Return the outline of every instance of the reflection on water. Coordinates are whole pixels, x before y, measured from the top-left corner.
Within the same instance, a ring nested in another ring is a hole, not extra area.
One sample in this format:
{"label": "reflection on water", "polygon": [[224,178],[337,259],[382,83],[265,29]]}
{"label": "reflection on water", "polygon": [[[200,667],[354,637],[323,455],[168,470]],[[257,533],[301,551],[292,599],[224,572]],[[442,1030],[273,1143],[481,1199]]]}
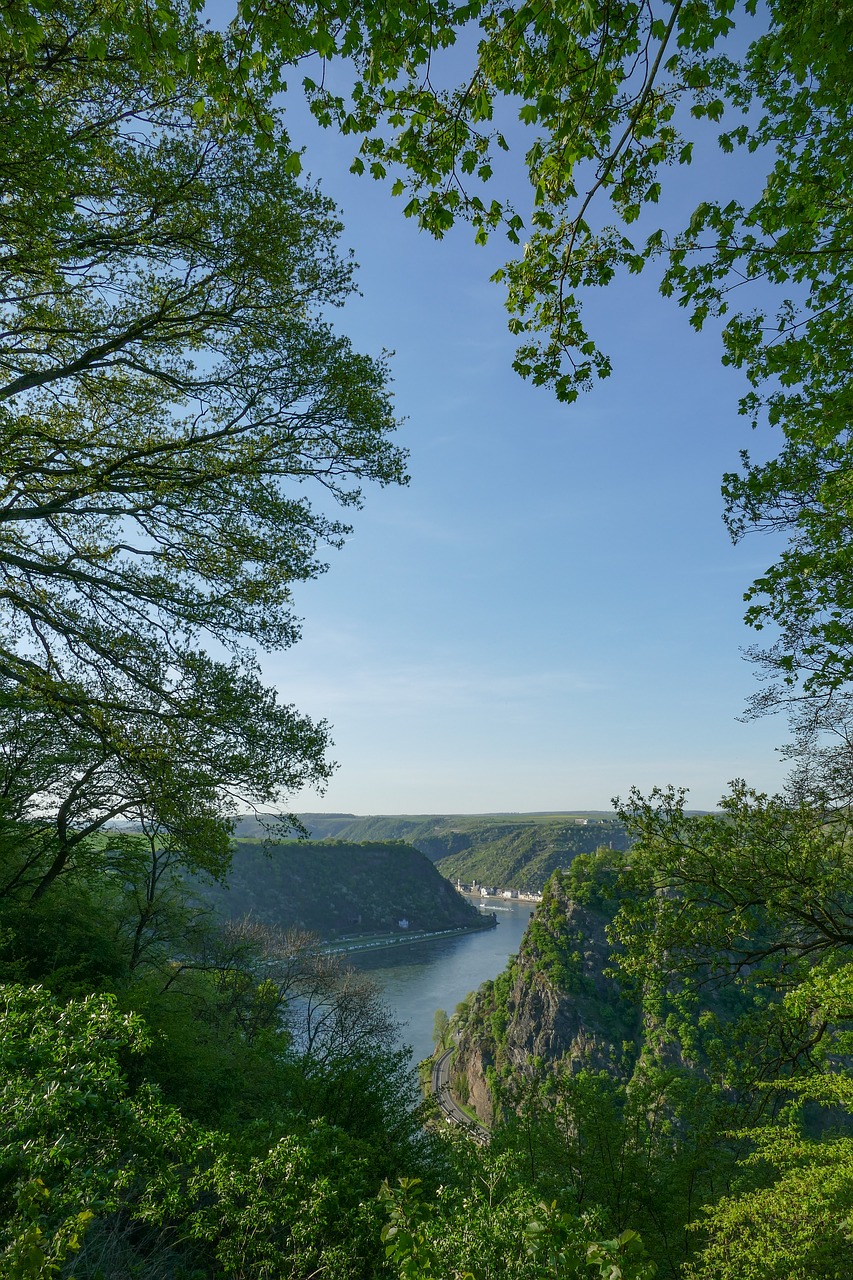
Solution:
{"label": "reflection on water", "polygon": [[442,1007],[451,1015],[456,1004],[485,980],[495,978],[505,967],[508,957],[517,953],[533,908],[531,903],[513,901],[499,907],[490,901],[487,909],[497,911],[497,928],[483,932],[404,945],[389,951],[353,953],[346,957],[353,966],[369,974],[382,988],[385,1000],[402,1026],[401,1042],[412,1047],[415,1062],[433,1053],[432,1029],[435,1010]]}

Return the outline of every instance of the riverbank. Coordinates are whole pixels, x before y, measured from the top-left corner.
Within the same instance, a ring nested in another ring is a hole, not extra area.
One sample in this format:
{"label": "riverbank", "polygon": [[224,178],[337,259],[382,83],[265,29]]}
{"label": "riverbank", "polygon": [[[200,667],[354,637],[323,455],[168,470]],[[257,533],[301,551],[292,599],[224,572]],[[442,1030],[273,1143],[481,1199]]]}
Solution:
{"label": "riverbank", "polygon": [[434,931],[417,931],[389,934],[378,934],[373,936],[341,939],[333,942],[324,941],[319,949],[325,954],[349,954],[355,952],[379,950],[391,947],[410,945],[414,943],[461,936],[495,928],[496,921],[493,915],[490,919],[485,917],[483,923],[457,927]]}
{"label": "riverbank", "polygon": [[539,891],[531,892],[521,891],[514,889],[505,890],[491,889],[484,889],[477,886],[467,886],[456,880],[453,885],[461,895],[478,903],[485,901],[493,902],[502,901],[506,902],[513,901],[536,904],[541,903],[543,894]]}

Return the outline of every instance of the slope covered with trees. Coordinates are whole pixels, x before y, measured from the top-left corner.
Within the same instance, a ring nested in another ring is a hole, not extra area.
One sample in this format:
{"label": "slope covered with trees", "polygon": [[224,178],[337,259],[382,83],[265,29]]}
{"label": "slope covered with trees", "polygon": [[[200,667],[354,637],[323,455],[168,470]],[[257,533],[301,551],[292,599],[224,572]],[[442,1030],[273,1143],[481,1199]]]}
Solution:
{"label": "slope covered with trees", "polygon": [[461,896],[424,855],[404,842],[291,842],[269,848],[241,840],[235,847],[227,882],[201,889],[206,900],[231,918],[247,917],[281,929],[304,929],[327,939],[339,936],[401,931],[400,920],[407,922],[404,928],[411,931],[487,927],[490,923]]}
{"label": "slope covered with trees", "polygon": [[624,827],[616,821],[605,819],[589,819],[587,825],[556,820],[548,824],[520,825],[498,832],[478,832],[468,845],[437,861],[437,867],[446,877],[497,888],[508,887],[527,892],[540,891],[554,871],[568,866],[576,856],[593,852],[600,847],[624,848],[627,842]]}
{"label": "slope covered with trees", "polygon": [[[608,814],[549,814],[499,815],[358,816],[341,814],[299,814],[297,819],[313,838],[354,841],[379,840],[402,840],[430,858],[447,879],[539,892],[552,872],[567,865],[576,854],[592,852],[601,846],[624,849],[626,842],[625,826]],[[240,818],[236,829],[242,836],[265,830],[261,818]]]}
{"label": "slope covered with trees", "polygon": [[516,957],[501,976],[461,1004],[454,1017],[459,1039],[453,1078],[456,1090],[514,1151],[525,1151],[543,1189],[562,1185],[578,1210],[591,1201],[604,1210],[613,1232],[635,1227],[664,1273],[703,1277],[843,1275],[850,1262],[848,1223],[853,1180],[850,1162],[853,1115],[849,1114],[853,1014],[849,922],[853,906],[853,868],[846,820],[749,793],[741,786],[726,799],[723,816],[685,817],[682,797],[670,792],[645,800],[636,794],[623,816],[636,841],[628,853],[608,851],[576,859],[567,872],[553,876]]}

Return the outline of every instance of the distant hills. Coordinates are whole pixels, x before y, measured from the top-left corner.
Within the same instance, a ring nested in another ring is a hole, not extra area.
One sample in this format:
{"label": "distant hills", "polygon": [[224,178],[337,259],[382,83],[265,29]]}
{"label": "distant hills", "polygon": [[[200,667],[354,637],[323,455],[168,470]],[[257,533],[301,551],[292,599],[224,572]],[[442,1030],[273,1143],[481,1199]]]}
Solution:
{"label": "distant hills", "polygon": [[[377,841],[402,841],[429,857],[446,878],[498,888],[514,888],[524,891],[541,891],[553,871],[567,866],[577,854],[592,852],[603,846],[621,850],[629,843],[623,826],[609,814],[594,811],[574,813],[462,815],[405,815],[299,814],[313,841],[340,840],[352,842]],[[238,824],[238,836],[259,836],[264,828],[256,818],[244,818]]]}

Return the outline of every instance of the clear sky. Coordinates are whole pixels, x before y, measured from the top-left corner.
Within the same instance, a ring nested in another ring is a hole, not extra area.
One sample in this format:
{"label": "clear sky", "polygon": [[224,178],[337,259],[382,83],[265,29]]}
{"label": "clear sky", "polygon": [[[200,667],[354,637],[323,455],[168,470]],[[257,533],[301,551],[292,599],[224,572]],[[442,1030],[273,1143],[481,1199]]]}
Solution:
{"label": "clear sky", "polygon": [[[409,489],[369,491],[352,536],[324,577],[297,590],[304,639],[295,649],[262,660],[266,676],[303,712],[332,722],[338,770],[324,797],[308,791],[291,800],[295,809],[367,813],[516,811],[603,808],[632,785],[687,785],[694,807],[713,807],[733,776],[769,791],[781,787],[785,772],[773,749],[786,739],[784,721],[738,722],[756,676],[739,651],[757,638],[742,623],[743,591],[773,556],[773,542],[756,536],[734,549],[721,520],[720,477],[755,440],[736,411],[743,384],[737,373],[723,368],[714,330],[696,336],[678,305],[658,297],[654,277],[621,281],[589,298],[589,314],[614,363],[614,376],[570,407],[519,379],[510,368],[515,345],[507,330],[501,290],[487,278],[507,254],[501,242],[479,249],[465,227],[436,243],[405,218],[387,186],[348,175],[353,142],[314,132],[305,163],[342,207],[346,242],[356,251],[361,292],[334,320],[365,351],[394,348],[393,375],[412,479]],[[724,159],[708,147],[678,180],[666,217],[673,224],[724,179]]]}

